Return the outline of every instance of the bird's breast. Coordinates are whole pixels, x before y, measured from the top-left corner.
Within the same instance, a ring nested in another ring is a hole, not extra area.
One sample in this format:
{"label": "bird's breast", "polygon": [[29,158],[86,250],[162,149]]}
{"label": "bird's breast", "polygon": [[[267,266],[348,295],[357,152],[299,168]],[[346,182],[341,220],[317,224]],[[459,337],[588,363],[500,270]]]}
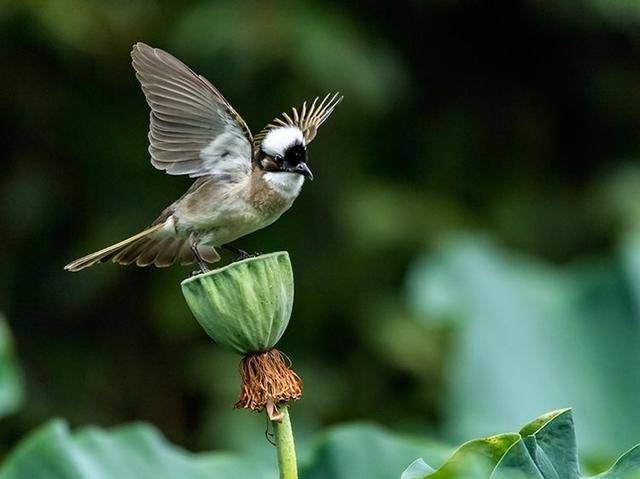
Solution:
{"label": "bird's breast", "polygon": [[219,245],[231,242],[240,237],[272,224],[291,206],[295,198],[291,196],[287,197],[276,191],[267,184],[249,182],[245,184],[211,187],[204,187],[197,190],[178,205],[175,212],[177,228],[184,236],[196,231],[204,242],[214,245]]}

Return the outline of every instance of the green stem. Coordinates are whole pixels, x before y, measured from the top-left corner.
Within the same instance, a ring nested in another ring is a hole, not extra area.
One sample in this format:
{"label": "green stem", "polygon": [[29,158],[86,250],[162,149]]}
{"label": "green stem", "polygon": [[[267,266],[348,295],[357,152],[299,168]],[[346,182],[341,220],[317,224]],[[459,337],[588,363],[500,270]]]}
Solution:
{"label": "green stem", "polygon": [[274,422],[277,450],[278,463],[280,474],[280,479],[298,479],[297,465],[294,441],[290,419],[287,406],[283,406],[280,411],[283,416],[281,422]]}

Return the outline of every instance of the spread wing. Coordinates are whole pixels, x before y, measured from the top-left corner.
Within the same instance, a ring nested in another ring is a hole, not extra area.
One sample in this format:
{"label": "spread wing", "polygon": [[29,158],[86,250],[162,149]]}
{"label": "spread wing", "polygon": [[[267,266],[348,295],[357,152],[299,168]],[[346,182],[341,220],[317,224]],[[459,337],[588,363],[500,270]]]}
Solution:
{"label": "spread wing", "polygon": [[137,42],[131,53],[133,66],[151,110],[150,118],[149,145],[152,166],[173,175],[187,175],[194,177],[209,175],[220,176],[232,181],[250,172],[252,152],[252,136],[245,122],[222,95],[208,80],[192,71],[189,67],[165,51]]}
{"label": "spread wing", "polygon": [[291,113],[283,113],[260,131],[253,139],[254,150],[258,150],[265,137],[272,129],[284,126],[294,126],[299,128],[303,133],[307,145],[315,138],[318,129],[322,124],[331,114],[337,105],[342,101],[343,97],[338,92],[332,95],[328,94],[320,101],[319,97],[315,98],[308,108],[306,100],[299,109],[292,108]]}

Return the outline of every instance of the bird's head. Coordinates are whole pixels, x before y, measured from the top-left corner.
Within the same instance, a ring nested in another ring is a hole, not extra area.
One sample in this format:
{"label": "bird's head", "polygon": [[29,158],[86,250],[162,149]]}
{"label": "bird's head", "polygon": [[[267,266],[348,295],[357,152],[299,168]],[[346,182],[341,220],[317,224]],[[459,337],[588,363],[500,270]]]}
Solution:
{"label": "bird's head", "polygon": [[261,168],[267,172],[276,173],[290,173],[302,175],[303,177],[313,180],[313,175],[307,164],[308,155],[304,136],[301,130],[295,126],[282,126],[273,129],[268,132],[261,143],[261,151],[263,154],[259,163]]}

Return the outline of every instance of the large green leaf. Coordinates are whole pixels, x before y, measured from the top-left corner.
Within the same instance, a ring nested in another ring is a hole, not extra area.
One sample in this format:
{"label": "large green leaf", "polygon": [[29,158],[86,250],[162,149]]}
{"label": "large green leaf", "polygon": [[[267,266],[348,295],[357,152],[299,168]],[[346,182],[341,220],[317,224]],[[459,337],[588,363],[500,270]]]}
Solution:
{"label": "large green leaf", "polygon": [[[524,426],[518,434],[506,434],[468,442],[459,449],[438,469],[433,471],[424,460],[415,461],[403,472],[402,479],[577,479],[582,477],[579,470],[573,419],[571,410],[564,409],[549,413]],[[640,445],[622,456],[610,470],[596,477],[608,479],[636,479],[640,477]]]}
{"label": "large green leaf", "polygon": [[442,466],[436,470],[431,467],[421,458],[413,462],[402,474],[402,479],[420,479],[427,477],[434,479],[479,479],[488,478],[498,463],[505,454],[521,437],[517,434],[503,434],[486,438],[469,441],[458,448]]}
{"label": "large green leaf", "polygon": [[[617,257],[607,260],[593,260],[559,268],[510,252],[484,237],[464,236],[423,259],[410,277],[410,297],[415,310],[426,322],[449,321],[456,326],[455,340],[447,364],[448,399],[445,403],[445,431],[455,441],[515,429],[529,418],[562,405],[571,406],[582,418],[577,427],[582,452],[606,457],[628,448],[640,437],[640,410],[637,406],[637,393],[640,387],[640,287],[639,241],[631,239],[623,244]],[[616,415],[611,411],[626,411]]]}
{"label": "large green leaf", "polygon": [[471,441],[461,446],[443,466],[428,476],[434,479],[445,479],[453,477],[463,479],[471,479],[487,477],[504,454],[520,437],[516,434],[504,434],[483,439]]}
{"label": "large green leaf", "polygon": [[11,334],[4,317],[0,314],[0,416],[7,415],[17,410],[22,402],[23,396],[22,377],[14,356],[13,340]]}
{"label": "large green leaf", "polygon": [[0,479],[211,479],[246,478],[259,479],[276,479],[277,473],[273,467],[246,458],[224,453],[215,453],[198,455],[189,453],[169,444],[154,428],[146,425],[131,425],[108,431],[88,427],[72,434],[64,422],[56,420],[45,425],[23,441],[5,462],[0,472]]}
{"label": "large green leaf", "polygon": [[529,479],[548,478],[579,479],[580,475],[578,464],[572,413],[566,409],[552,412],[533,421],[522,428],[519,435],[520,439],[506,453],[497,465],[491,479],[505,479],[520,477]]}
{"label": "large green leaf", "polygon": [[640,479],[640,445],[637,445],[622,456],[618,460],[609,470],[595,477],[601,479]]}

